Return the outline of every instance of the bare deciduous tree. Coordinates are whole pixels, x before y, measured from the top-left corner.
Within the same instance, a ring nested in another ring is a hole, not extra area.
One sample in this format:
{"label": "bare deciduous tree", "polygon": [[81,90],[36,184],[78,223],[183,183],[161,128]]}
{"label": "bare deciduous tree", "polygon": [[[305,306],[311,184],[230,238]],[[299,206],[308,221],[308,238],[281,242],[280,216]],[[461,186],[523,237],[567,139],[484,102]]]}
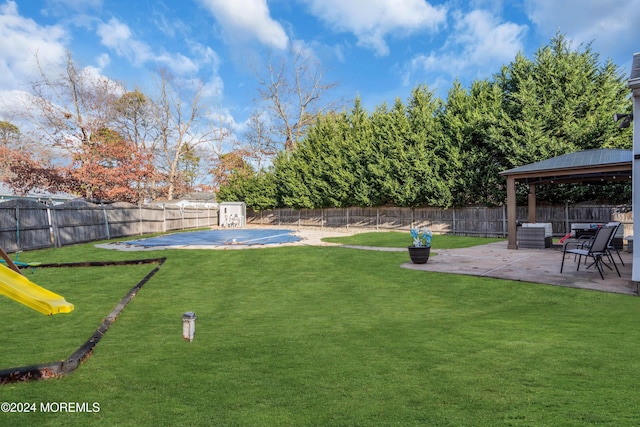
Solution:
{"label": "bare deciduous tree", "polygon": [[[94,143],[92,136],[100,129],[108,128],[113,119],[113,104],[123,90],[121,85],[96,73],[90,68],[79,68],[74,61],[69,51],[63,61],[56,69],[41,63],[37,55],[35,57],[39,72],[39,78],[31,83],[30,95],[22,98],[24,105],[16,106],[13,112],[24,124],[28,131],[30,140],[35,142],[31,145],[34,149],[30,155],[32,161],[44,168],[48,167],[46,163],[52,154],[49,149],[58,149],[57,156],[66,156],[68,160],[83,162],[82,155],[90,152]],[[89,199],[93,196],[89,189],[84,195]]]}
{"label": "bare deciduous tree", "polygon": [[124,93],[116,102],[114,107],[116,114],[114,118],[115,124],[115,129],[127,140],[133,143],[138,147],[146,150],[153,151],[157,139],[157,135],[153,124],[153,102],[141,91],[137,89],[133,91]]}
{"label": "bare deciduous tree", "polygon": [[204,143],[216,141],[223,137],[218,130],[211,123],[209,112],[205,111],[202,101],[202,84],[198,83],[194,86],[188,87],[180,83],[165,70],[160,70],[160,76],[158,97],[155,102],[154,118],[158,141],[156,150],[158,154],[157,158],[161,163],[160,167],[164,173],[167,187],[166,198],[172,201],[177,192],[183,192],[189,189],[189,174],[198,166],[199,156],[193,154]]}
{"label": "bare deciduous tree", "polygon": [[273,137],[273,125],[265,112],[254,112],[249,118],[248,127],[243,136],[246,143],[245,151],[249,159],[254,161],[257,172],[262,169],[269,159],[273,157],[277,152],[277,144]]}
{"label": "bare deciduous tree", "polygon": [[281,59],[278,63],[274,63],[274,57],[269,53],[265,72],[254,69],[259,86],[259,98],[266,103],[271,119],[276,126],[276,133],[284,142],[284,148],[288,151],[293,150],[304,135],[308,126],[313,123],[320,114],[334,107],[332,102],[324,101],[326,92],[336,87],[338,83],[324,83],[326,71],[309,51],[299,46],[291,46],[288,57]]}
{"label": "bare deciduous tree", "polygon": [[31,124],[36,126],[42,136],[55,146],[63,148],[72,148],[80,144],[90,144],[92,134],[99,129],[108,127],[113,118],[113,109],[114,103],[123,90],[122,86],[103,76],[98,75],[87,68],[81,69],[75,64],[72,55],[68,52],[63,65],[52,75],[44,69],[38,60],[41,79],[32,83],[30,101],[35,108],[26,108],[22,111],[23,117],[27,116]]}

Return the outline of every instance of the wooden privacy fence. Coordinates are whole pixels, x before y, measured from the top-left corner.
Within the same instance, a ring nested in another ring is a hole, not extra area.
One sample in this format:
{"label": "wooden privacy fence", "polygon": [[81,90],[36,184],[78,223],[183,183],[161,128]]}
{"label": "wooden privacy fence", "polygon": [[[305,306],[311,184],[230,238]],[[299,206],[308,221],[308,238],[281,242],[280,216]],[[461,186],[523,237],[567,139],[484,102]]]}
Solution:
{"label": "wooden privacy fence", "polygon": [[126,203],[118,203],[103,205],[75,201],[55,206],[48,206],[31,200],[13,200],[0,203],[0,247],[9,252],[60,246],[113,238],[218,225],[218,208],[207,208],[167,206],[139,206]]}
{"label": "wooden privacy fence", "polygon": [[[393,207],[306,209],[297,210],[286,208],[257,212],[247,209],[247,224],[260,225],[274,225],[294,227],[320,227],[402,230],[407,230],[413,227],[429,227],[434,233],[492,237],[507,237],[507,220],[506,207],[486,207],[478,206],[458,209],[422,208],[391,208]],[[582,223],[618,221],[622,222],[625,228],[625,235],[633,235],[633,219],[632,214],[627,207],[595,205],[567,205],[561,206],[538,206],[536,212],[537,222],[551,223],[554,236],[563,236],[571,231],[571,223]],[[528,207],[517,207],[517,221],[527,222]]]}
{"label": "wooden privacy fence", "polygon": [[[0,203],[0,247],[9,252],[60,246],[113,238],[218,225],[218,208],[208,208],[165,206],[140,206],[124,203],[101,205],[75,201],[55,206],[48,206],[30,200],[12,200]],[[428,227],[435,233],[495,237],[507,237],[507,219],[505,207],[483,207],[479,206],[459,209],[374,207],[366,208],[305,209],[297,210],[286,208],[257,212],[247,209],[246,224],[251,225],[301,227],[317,227],[357,229],[407,230],[412,227]],[[609,222],[613,220],[623,222],[625,236],[633,234],[633,217],[628,208],[598,205],[567,205],[561,206],[537,206],[537,222],[551,222],[554,236],[563,236],[571,230],[571,223]],[[528,217],[527,207],[517,207],[517,221],[526,222]]]}

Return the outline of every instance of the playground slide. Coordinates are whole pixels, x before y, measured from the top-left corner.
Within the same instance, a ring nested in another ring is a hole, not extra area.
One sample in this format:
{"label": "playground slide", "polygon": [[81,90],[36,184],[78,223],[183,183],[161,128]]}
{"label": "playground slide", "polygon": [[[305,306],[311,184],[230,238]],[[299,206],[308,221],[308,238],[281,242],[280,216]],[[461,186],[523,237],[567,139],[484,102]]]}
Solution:
{"label": "playground slide", "polygon": [[61,296],[37,285],[30,281],[24,276],[0,264],[0,293],[26,306],[46,315],[51,315],[61,313],[70,313],[74,308],[73,304],[69,303]]}

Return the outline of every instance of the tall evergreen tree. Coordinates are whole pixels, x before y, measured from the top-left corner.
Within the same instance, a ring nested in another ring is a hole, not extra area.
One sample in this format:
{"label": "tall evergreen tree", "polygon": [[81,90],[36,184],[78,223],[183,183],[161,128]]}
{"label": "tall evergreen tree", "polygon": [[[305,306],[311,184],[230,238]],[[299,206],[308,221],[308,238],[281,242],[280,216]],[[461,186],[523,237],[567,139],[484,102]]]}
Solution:
{"label": "tall evergreen tree", "polygon": [[441,207],[449,207],[452,203],[452,188],[460,163],[459,150],[443,136],[442,121],[442,101],[435,97],[434,93],[425,86],[419,86],[412,91],[407,107],[407,115],[410,127],[410,132],[408,136],[408,151],[410,156],[414,161],[411,170],[414,177],[419,184],[417,190],[418,196],[414,203],[415,206],[426,205]]}
{"label": "tall evergreen tree", "polygon": [[[558,34],[531,59],[520,54],[491,79],[474,81],[468,90],[456,81],[443,104],[426,86],[420,85],[413,90],[406,104],[397,99],[391,108],[384,104],[377,107],[371,115],[364,110],[358,97],[350,111],[322,115],[294,150],[280,153],[274,163],[273,180],[278,191],[277,200],[284,205],[299,208],[362,206],[431,206],[444,207],[477,204],[500,205],[506,198],[505,182],[498,172],[574,151],[605,147],[631,148],[631,129],[620,130],[612,118],[614,112],[631,112],[631,105],[626,84],[616,66],[608,60],[603,65],[589,45],[574,50],[564,35]],[[629,187],[607,187],[595,191],[590,187],[544,186],[536,192],[540,201],[581,201],[599,194],[616,195],[629,198]],[[522,187],[519,194],[526,196],[527,189]]]}
{"label": "tall evergreen tree", "polygon": [[497,85],[487,80],[473,81],[469,92],[456,81],[449,92],[442,117],[443,137],[448,140],[453,150],[457,150],[459,157],[459,166],[453,178],[454,205],[459,206],[474,204],[500,205],[503,201],[505,188],[499,172],[504,169],[505,160],[504,156],[510,154],[496,149],[492,145],[494,132],[499,123],[509,120],[502,108],[502,92]]}
{"label": "tall evergreen tree", "polygon": [[[498,169],[503,170],[543,160],[571,152],[605,147],[618,148],[631,148],[630,130],[620,130],[612,119],[613,113],[630,111],[630,102],[626,85],[621,72],[610,60],[601,64],[598,53],[593,52],[590,44],[573,50],[570,42],[559,32],[547,46],[541,47],[531,60],[520,54],[494,78],[502,91],[502,109],[505,113],[490,129],[490,148],[496,155]],[[594,193],[588,186],[543,186],[537,190],[538,200],[552,202],[588,200]],[[625,187],[614,191],[626,193],[625,198],[630,196]],[[527,193],[523,187],[520,191],[521,200]]]}
{"label": "tall evergreen tree", "polygon": [[610,60],[601,65],[598,53],[593,52],[589,44],[581,50],[571,48],[570,42],[561,34],[557,34],[548,45],[539,49],[531,61],[519,53],[514,61],[503,69],[496,79],[503,91],[504,100],[503,107],[509,117],[495,136],[495,146],[512,155],[504,157],[507,163],[501,166],[508,168],[519,166],[574,151],[605,147],[630,148],[629,134],[621,133],[612,119],[613,113],[629,109],[628,91],[621,73]]}

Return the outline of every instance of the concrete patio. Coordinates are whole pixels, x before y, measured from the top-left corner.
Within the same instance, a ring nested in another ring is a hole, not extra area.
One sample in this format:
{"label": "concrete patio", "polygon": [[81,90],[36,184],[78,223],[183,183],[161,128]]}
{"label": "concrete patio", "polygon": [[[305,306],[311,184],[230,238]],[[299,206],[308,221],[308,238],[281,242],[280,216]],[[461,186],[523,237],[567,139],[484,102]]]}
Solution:
{"label": "concrete patio", "polygon": [[631,281],[632,269],[632,254],[625,251],[620,252],[625,265],[622,265],[614,252],[621,277],[613,270],[604,269],[604,281],[595,268],[585,269],[584,263],[580,267],[580,271],[576,271],[576,265],[573,255],[567,255],[565,262],[563,273],[559,273],[562,260],[562,248],[540,249],[507,249],[507,241],[503,241],[469,248],[459,249],[432,249],[432,255],[426,264],[403,263],[401,267],[409,269],[480,276],[521,281],[631,295],[638,295],[638,284]]}

